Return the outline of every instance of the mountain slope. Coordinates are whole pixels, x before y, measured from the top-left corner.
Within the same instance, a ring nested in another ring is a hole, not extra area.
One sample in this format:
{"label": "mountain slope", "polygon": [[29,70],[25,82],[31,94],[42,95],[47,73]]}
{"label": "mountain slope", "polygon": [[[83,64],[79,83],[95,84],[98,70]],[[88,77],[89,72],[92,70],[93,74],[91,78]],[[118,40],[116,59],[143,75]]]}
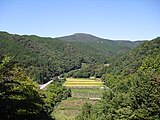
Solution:
{"label": "mountain slope", "polygon": [[121,41],[123,40],[116,41],[105,39],[100,38],[89,34],[79,33],[78,33],[68,36],[61,37],[57,38],[63,41],[67,41],[70,42],[74,44],[78,47],[80,48],[87,49],[88,52],[89,50],[92,55],[92,51],[94,54],[96,50],[97,54],[102,54],[106,55],[106,56],[115,54],[120,55],[121,55],[127,52],[131,49],[141,44],[142,43],[144,42],[142,41],[138,41],[134,42],[128,41]]}
{"label": "mountain slope", "polygon": [[[88,64],[103,63],[105,62],[107,57],[118,54],[121,55],[131,49],[135,45],[136,47],[136,45],[133,41],[133,46],[128,44],[132,44],[132,42],[114,41],[106,40],[89,35],[85,34],[77,34],[79,39],[82,35],[84,39],[89,39],[87,40],[91,42],[73,42],[60,40],[60,38],[52,38],[40,37],[33,35],[27,36],[29,35],[21,35],[23,36],[18,35],[10,34],[6,32],[0,32],[0,54],[1,56],[6,55],[13,56],[12,60],[18,62],[22,67],[26,69],[27,73],[36,81],[40,83],[44,83],[50,80],[50,78],[57,76],[63,73],[69,72],[69,71],[81,68],[81,64],[84,63]],[[101,43],[97,43],[97,38],[98,40]],[[138,41],[137,45],[140,44]]]}
{"label": "mountain slope", "polygon": [[44,38],[36,36],[22,36],[9,34],[5,32],[1,32],[0,35],[0,55],[6,55],[13,56],[13,61],[17,61],[24,69],[25,67],[27,72],[37,81],[41,83],[42,82],[47,82],[50,78],[58,75],[62,73],[67,72],[71,70],[77,69],[81,67],[81,62],[91,63],[96,61],[96,58],[88,55],[81,50],[77,48],[73,45],[63,41],[63,42],[57,39],[48,38]]}
{"label": "mountain slope", "polygon": [[136,71],[141,64],[142,66],[142,63],[145,58],[154,56],[160,54],[160,37],[158,37],[150,41],[146,41],[142,44],[135,48],[127,54],[121,57],[117,58],[113,60],[111,60],[110,64],[112,64],[108,67],[107,72],[108,72],[111,73],[109,72],[116,74],[114,73],[118,74],[122,72],[124,73],[122,74],[128,74]]}
{"label": "mountain slope", "polygon": [[60,37],[58,38],[64,41],[67,41],[72,42],[70,41],[75,42],[96,42],[104,39],[97,37],[90,34],[80,33],[75,33],[75,34],[67,36]]}
{"label": "mountain slope", "polygon": [[160,110],[160,74],[160,37],[146,42],[135,48],[127,54],[119,58],[114,59],[110,62],[110,66],[107,67],[107,71],[102,77],[103,81],[106,86],[101,100],[97,105],[84,106],[81,113],[77,119],[80,120],[86,119],[86,115],[90,119],[98,119],[103,120],[110,119],[119,120],[117,119],[132,120],[159,120],[160,116],[159,112]]}

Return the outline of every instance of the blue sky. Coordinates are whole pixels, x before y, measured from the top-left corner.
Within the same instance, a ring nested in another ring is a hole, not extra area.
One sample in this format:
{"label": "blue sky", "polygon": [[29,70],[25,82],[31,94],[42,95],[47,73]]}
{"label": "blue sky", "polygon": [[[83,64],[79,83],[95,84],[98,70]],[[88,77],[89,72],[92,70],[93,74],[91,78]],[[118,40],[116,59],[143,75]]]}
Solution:
{"label": "blue sky", "polygon": [[160,0],[0,0],[0,31],[7,31],[11,33],[20,34],[33,34],[43,36],[55,37],[68,35],[76,33],[87,33],[95,35],[103,38],[112,39],[119,40],[117,39],[126,40],[136,40],[151,39],[160,36]]}

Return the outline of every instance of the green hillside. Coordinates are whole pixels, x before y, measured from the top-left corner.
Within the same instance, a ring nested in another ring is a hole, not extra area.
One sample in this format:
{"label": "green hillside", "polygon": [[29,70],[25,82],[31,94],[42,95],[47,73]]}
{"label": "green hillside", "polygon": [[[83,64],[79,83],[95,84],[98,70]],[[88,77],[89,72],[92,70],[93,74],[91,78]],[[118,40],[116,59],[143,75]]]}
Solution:
{"label": "green hillside", "polygon": [[[62,116],[65,119],[88,120],[102,120],[111,119],[115,120],[119,119],[128,120],[159,120],[160,116],[160,66],[160,36],[150,41],[140,42],[118,41],[112,41],[99,38],[85,34],[79,34],[73,35],[71,40],[67,38],[69,40],[62,40],[62,38],[52,38],[40,37],[33,35],[30,36],[26,35],[15,35],[4,32],[0,32],[0,109],[0,116],[2,120],[9,119],[23,118],[26,119],[45,119],[47,120],[56,118],[60,120]],[[37,82],[40,83],[44,83],[50,80],[52,77],[56,80],[43,91],[39,90]],[[91,97],[94,99],[97,97],[97,101],[87,99]],[[62,77],[70,77],[69,79],[61,78]],[[98,87],[103,84],[102,88]],[[75,113],[70,117],[66,117],[72,115],[70,114]],[[102,40],[98,42],[97,40]]]}
{"label": "green hillside", "polygon": [[159,112],[160,112],[160,75],[160,38],[159,36],[158,38],[145,42],[127,54],[119,58],[112,60],[107,70],[106,68],[106,73],[102,77],[104,83],[107,87],[103,94],[102,100],[95,105],[87,105],[83,106],[81,113],[77,118],[77,120],[92,119],[97,119],[102,120],[111,119],[115,120],[119,119],[128,120],[159,120],[160,116]]}
{"label": "green hillside", "polygon": [[77,46],[79,48],[83,49],[87,49],[87,53],[88,52],[91,54],[95,54],[95,53],[99,54],[103,54],[108,56],[109,55],[121,55],[127,52],[133,48],[141,44],[142,43],[144,42],[142,41],[138,41],[134,42],[128,41],[118,40],[118,41],[106,39],[101,38],[94,36],[90,34],[81,33],[77,33],[69,36],[60,37],[59,39],[61,40],[70,42]]}
{"label": "green hillside", "polygon": [[160,37],[157,37],[157,38],[150,41],[145,41],[144,44],[142,44],[135,48],[127,54],[113,60],[113,59],[110,60],[110,64],[112,64],[108,67],[107,72],[110,73],[116,74],[123,73],[123,75],[125,75],[136,72],[137,69],[142,65],[143,61],[144,60],[149,57],[150,58],[151,58],[159,54],[160,52]]}
{"label": "green hillside", "polygon": [[63,41],[59,39],[61,38],[54,38],[40,37],[33,35],[27,36],[29,35],[21,35],[23,36],[18,35],[10,34],[6,32],[0,32],[0,55],[8,55],[12,57],[12,61],[18,62],[23,68],[25,68],[28,75],[32,77],[36,82],[42,83],[46,82],[51,78],[70,71],[73,70],[81,68],[81,63],[93,64],[98,63],[104,63],[109,55],[122,54],[126,52],[140,43],[134,42],[125,42],[107,41],[96,37],[94,38],[99,39],[100,42],[103,41],[104,43],[95,43],[96,40],[91,36],[86,34],[86,35],[81,38],[85,39],[89,38],[88,42],[83,43],[75,42]]}
{"label": "green hillside", "polygon": [[35,36],[28,36],[24,35],[24,36],[17,35],[13,35],[5,32],[1,32],[0,35],[0,54],[2,55],[6,55],[6,54],[13,57],[13,59],[12,60],[17,62],[24,68],[26,68],[26,70],[36,81],[41,82],[39,83],[48,81],[50,77],[52,77],[60,75],[61,73],[68,72],[68,71],[80,68],[82,62],[90,63],[98,61],[99,57],[97,60],[95,56],[91,56],[89,55],[85,52],[73,45],[67,42],[61,41],[57,39],[50,38],[46,38]]}

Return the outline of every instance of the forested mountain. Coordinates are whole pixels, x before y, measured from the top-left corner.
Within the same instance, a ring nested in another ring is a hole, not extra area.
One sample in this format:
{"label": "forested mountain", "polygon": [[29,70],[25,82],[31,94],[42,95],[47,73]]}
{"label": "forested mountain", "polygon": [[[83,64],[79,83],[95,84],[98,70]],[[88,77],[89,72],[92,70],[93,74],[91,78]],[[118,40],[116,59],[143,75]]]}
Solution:
{"label": "forested mountain", "polygon": [[94,36],[90,34],[81,33],[77,33],[69,36],[59,37],[60,40],[67,41],[74,44],[75,45],[79,48],[83,49],[87,49],[87,50],[90,54],[94,54],[95,52],[101,54],[108,55],[106,56],[111,55],[121,55],[127,52],[131,49],[141,44],[142,43],[144,42],[142,41],[135,41],[135,42],[119,40],[113,40],[105,39]]}
{"label": "forested mountain", "polygon": [[135,48],[127,54],[126,54],[121,57],[119,57],[113,60],[113,58],[110,62],[111,65],[108,67],[107,71],[108,73],[112,73],[116,74],[123,73],[123,75],[125,75],[136,72],[136,71],[142,64],[144,59],[145,60],[147,58],[151,58],[159,54],[160,52],[160,37],[157,37],[157,38],[150,41],[145,41],[144,44],[142,44]]}
{"label": "forested mountain", "polygon": [[[106,40],[89,35],[85,34],[75,34],[72,39],[71,39],[67,37],[59,38],[52,38],[40,37],[33,35],[27,36],[29,35],[22,35],[22,36],[14,34],[10,34],[6,32],[0,32],[0,55],[8,55],[14,58],[12,60],[19,63],[21,67],[25,68],[25,69],[29,76],[30,76],[35,80],[40,83],[42,83],[46,82],[51,78],[70,71],[73,70],[81,68],[81,64],[84,63],[90,64],[101,63],[105,62],[107,57],[111,56],[109,55],[114,55],[119,54],[121,55],[142,42],[116,41],[114,41]],[[80,41],[81,38],[84,42],[70,42],[70,40]],[[66,38],[69,40],[64,40]]]}
{"label": "forested mountain", "polygon": [[[82,62],[90,63],[94,62],[93,63],[97,61],[96,56],[91,56],[89,55],[85,52],[71,44],[66,42],[63,42],[57,39],[48,38],[44,38],[36,36],[25,36],[27,35],[22,36],[9,34],[5,32],[1,32],[0,35],[0,54],[2,55],[6,55],[12,56],[14,61],[18,62],[24,69],[25,67],[27,72],[28,71],[31,76],[36,79],[36,81],[40,82],[44,82],[48,81],[50,77],[53,77],[58,75],[64,72],[67,72],[74,69],[80,68]],[[102,56],[101,56],[101,57],[105,58]]]}
{"label": "forested mountain", "polygon": [[105,119],[114,120],[120,119],[129,120],[160,120],[160,50],[160,37],[157,38],[150,41],[140,42],[118,41],[105,40],[91,35],[83,34],[76,34],[72,36],[60,38],[52,38],[40,37],[33,35],[30,36],[26,35],[15,35],[4,32],[0,32],[0,104],[0,116],[2,120],[19,119],[42,119],[46,120],[53,119],[50,115],[60,101],[71,95],[71,91],[62,86],[62,80],[57,79],[44,91],[40,91],[37,84],[33,80],[40,83],[46,82],[51,78],[59,75],[65,73],[69,76],[74,77],[88,77],[93,76],[101,78],[104,82],[102,99],[94,105],[88,104],[86,103],[82,108],[82,113],[75,119],[80,120],[107,120]]}
{"label": "forested mountain", "polygon": [[145,42],[127,54],[119,58],[113,60],[110,64],[106,70],[106,73],[102,77],[103,81],[104,81],[106,86],[103,95],[102,100],[95,105],[87,104],[83,107],[82,112],[77,118],[79,120],[89,119],[94,120],[96,119],[101,120],[111,119],[115,120],[119,119],[128,120],[159,120],[160,118],[160,66],[160,36],[158,38]]}

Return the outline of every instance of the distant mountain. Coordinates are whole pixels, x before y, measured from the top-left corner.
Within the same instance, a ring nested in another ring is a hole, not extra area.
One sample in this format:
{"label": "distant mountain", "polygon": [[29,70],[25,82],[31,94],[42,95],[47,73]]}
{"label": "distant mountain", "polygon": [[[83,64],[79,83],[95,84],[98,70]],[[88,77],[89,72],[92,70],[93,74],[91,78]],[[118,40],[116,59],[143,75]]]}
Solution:
{"label": "distant mountain", "polygon": [[116,55],[121,55],[127,52],[133,48],[134,48],[144,42],[142,41],[134,41],[136,42],[121,40],[113,40],[105,39],[94,36],[90,34],[81,33],[78,33],[68,36],[61,37],[57,38],[63,41],[67,41],[74,44],[78,47],[81,48],[83,47],[83,49],[88,49],[86,50],[91,52],[89,53],[94,53],[96,52],[98,54],[103,54],[108,56],[109,55],[113,55],[118,54]]}
{"label": "distant mountain", "polygon": [[67,36],[61,37],[58,38],[65,41],[67,41],[72,42],[70,41],[75,42],[98,42],[99,41],[100,42],[104,40],[106,40],[101,38],[100,38],[90,34],[82,33],[75,33],[75,34]]}

